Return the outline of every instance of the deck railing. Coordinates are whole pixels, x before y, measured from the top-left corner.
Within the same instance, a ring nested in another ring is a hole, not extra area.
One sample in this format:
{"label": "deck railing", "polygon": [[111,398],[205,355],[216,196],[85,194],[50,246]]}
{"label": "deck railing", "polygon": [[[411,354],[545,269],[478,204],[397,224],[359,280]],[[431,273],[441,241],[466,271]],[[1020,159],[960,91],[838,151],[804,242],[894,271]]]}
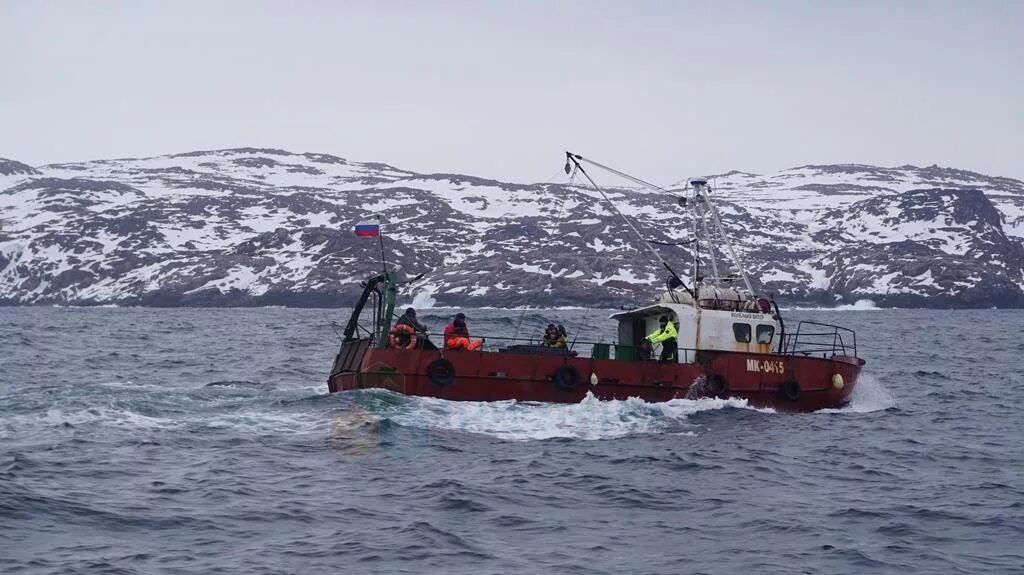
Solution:
{"label": "deck railing", "polygon": [[781,352],[790,355],[816,355],[820,354],[826,357],[840,355],[857,357],[857,350],[856,335],[853,330],[834,325],[809,321],[801,321],[798,325],[795,333],[787,333],[782,341]]}
{"label": "deck railing", "polygon": [[[857,357],[856,333],[852,330],[834,325],[808,321],[798,323],[796,333],[786,333],[780,345],[780,352],[787,355],[826,356],[843,355]],[[575,341],[569,340],[565,352],[576,357],[638,361],[644,357],[644,349],[638,346],[602,341]],[[543,353],[560,354],[560,350],[542,347],[543,339],[531,338],[482,335],[471,339],[485,338],[484,351],[506,350],[514,353],[537,354]],[[681,363],[696,362],[700,350],[680,347],[677,352]],[[662,348],[656,345],[649,359],[657,359]],[[431,340],[432,344],[440,346],[438,341]],[[436,339],[439,334],[430,334]]]}
{"label": "deck railing", "polygon": [[[578,357],[601,359],[612,359],[630,361],[640,361],[643,355],[640,346],[636,346],[604,341],[591,341],[569,340],[564,351],[557,348],[544,348],[542,338],[509,337],[482,335],[485,340],[484,351],[496,351],[500,350],[523,354],[539,353],[559,355],[563,353]],[[677,352],[681,362],[687,363],[695,361],[697,350],[680,347]],[[650,358],[657,360],[661,350],[661,346],[655,346]],[[479,339],[475,335],[471,339]]]}

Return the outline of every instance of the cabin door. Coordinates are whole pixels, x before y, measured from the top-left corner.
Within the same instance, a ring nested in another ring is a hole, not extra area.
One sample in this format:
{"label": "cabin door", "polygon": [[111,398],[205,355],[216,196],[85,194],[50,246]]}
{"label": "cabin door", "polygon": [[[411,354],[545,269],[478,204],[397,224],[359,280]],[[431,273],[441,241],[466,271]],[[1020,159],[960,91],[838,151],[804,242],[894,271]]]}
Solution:
{"label": "cabin door", "polygon": [[632,321],[632,340],[634,348],[638,352],[634,355],[635,359],[639,357],[639,347],[644,341],[647,334],[646,329],[646,323],[644,318],[634,318]]}

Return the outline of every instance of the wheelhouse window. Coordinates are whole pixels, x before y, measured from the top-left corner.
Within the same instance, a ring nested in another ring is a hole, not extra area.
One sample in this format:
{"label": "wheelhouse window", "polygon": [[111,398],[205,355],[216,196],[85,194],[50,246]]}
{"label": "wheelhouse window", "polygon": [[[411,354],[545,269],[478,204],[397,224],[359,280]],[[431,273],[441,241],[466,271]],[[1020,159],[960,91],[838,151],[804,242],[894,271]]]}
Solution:
{"label": "wheelhouse window", "polygon": [[733,328],[735,340],[742,343],[749,343],[751,340],[751,325],[744,323],[733,323]]}
{"label": "wheelhouse window", "polygon": [[756,339],[758,344],[766,344],[771,343],[775,329],[773,325],[758,325],[756,328]]}

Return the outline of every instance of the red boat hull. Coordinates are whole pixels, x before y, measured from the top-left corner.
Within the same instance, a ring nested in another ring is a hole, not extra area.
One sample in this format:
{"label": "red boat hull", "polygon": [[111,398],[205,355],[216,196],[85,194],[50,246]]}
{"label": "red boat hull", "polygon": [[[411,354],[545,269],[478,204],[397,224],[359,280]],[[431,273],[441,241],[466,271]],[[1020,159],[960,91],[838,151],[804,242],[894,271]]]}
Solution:
{"label": "red boat hull", "polygon": [[[387,389],[401,394],[461,401],[495,401],[508,400],[568,403],[580,402],[589,392],[602,401],[637,397],[649,402],[656,402],[713,395],[746,399],[750,405],[788,411],[812,411],[845,405],[856,384],[864,360],[843,356],[825,358],[791,355],[708,351],[700,353],[697,363],[669,363],[568,357],[559,355],[461,351],[405,350],[366,348],[361,357],[350,357],[347,369],[339,369],[328,380],[330,392],[375,388]],[[449,378],[439,378],[428,369],[443,356],[455,373]],[[577,375],[568,382],[558,376],[559,372]]]}

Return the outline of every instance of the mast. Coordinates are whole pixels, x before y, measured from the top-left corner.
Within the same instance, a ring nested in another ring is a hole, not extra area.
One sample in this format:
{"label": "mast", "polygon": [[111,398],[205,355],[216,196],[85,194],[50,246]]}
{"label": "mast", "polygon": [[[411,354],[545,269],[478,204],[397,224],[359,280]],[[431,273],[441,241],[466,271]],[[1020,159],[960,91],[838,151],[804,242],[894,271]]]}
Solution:
{"label": "mast", "polygon": [[381,259],[383,267],[383,271],[385,275],[388,273],[385,249],[383,239],[384,235],[383,230],[383,222],[380,214],[378,213],[376,216],[378,221],[379,233],[378,237],[379,237],[381,255]]}
{"label": "mast", "polygon": [[[716,230],[720,240],[728,251],[733,264],[741,275],[748,294],[753,294],[753,290],[744,266],[739,258],[731,240],[726,234],[719,215],[717,207],[711,198],[707,184],[707,179],[700,179],[690,180],[695,190],[695,194],[700,194],[706,206],[705,210],[700,214],[706,230],[709,224],[706,220],[710,219]],[[713,246],[709,246],[709,252],[715,275],[716,285],[720,280],[713,252]]]}
{"label": "mast", "polygon": [[395,278],[393,272],[386,272],[382,274],[384,283],[381,306],[381,313],[378,319],[377,330],[377,336],[378,338],[377,347],[382,348],[387,347],[388,338],[395,306],[396,302],[397,288]]}
{"label": "mast", "polygon": [[371,342],[375,339],[375,347],[386,348],[391,324],[390,319],[394,312],[397,290],[394,272],[386,272],[373,277],[362,283],[364,290],[357,302],[343,332],[344,341],[352,341],[358,339],[357,332],[360,316],[372,295],[374,300],[372,309],[374,330],[370,335]]}
{"label": "mast", "polygon": [[566,174],[574,166],[587,180],[592,188],[599,193],[608,205],[627,225],[640,240],[642,244],[672,275],[693,296],[694,306],[699,309],[698,300],[700,284],[700,255],[698,238],[703,234],[712,274],[711,285],[716,288],[721,286],[723,279],[719,271],[719,254],[725,265],[725,253],[721,252],[716,255],[716,242],[722,242],[733,265],[727,267],[726,272],[734,266],[741,276],[749,296],[754,293],[744,266],[732,242],[725,232],[717,207],[711,197],[709,185],[706,178],[695,178],[690,180],[687,196],[676,197],[685,208],[690,192],[693,200],[688,207],[692,213],[691,228],[692,239],[694,243],[693,256],[693,285],[692,289],[685,284],[651,244],[637,229],[630,219],[617,209],[614,204],[583,168],[583,163],[597,167],[616,175],[647,189],[674,195],[671,191],[574,153],[566,152]]}

